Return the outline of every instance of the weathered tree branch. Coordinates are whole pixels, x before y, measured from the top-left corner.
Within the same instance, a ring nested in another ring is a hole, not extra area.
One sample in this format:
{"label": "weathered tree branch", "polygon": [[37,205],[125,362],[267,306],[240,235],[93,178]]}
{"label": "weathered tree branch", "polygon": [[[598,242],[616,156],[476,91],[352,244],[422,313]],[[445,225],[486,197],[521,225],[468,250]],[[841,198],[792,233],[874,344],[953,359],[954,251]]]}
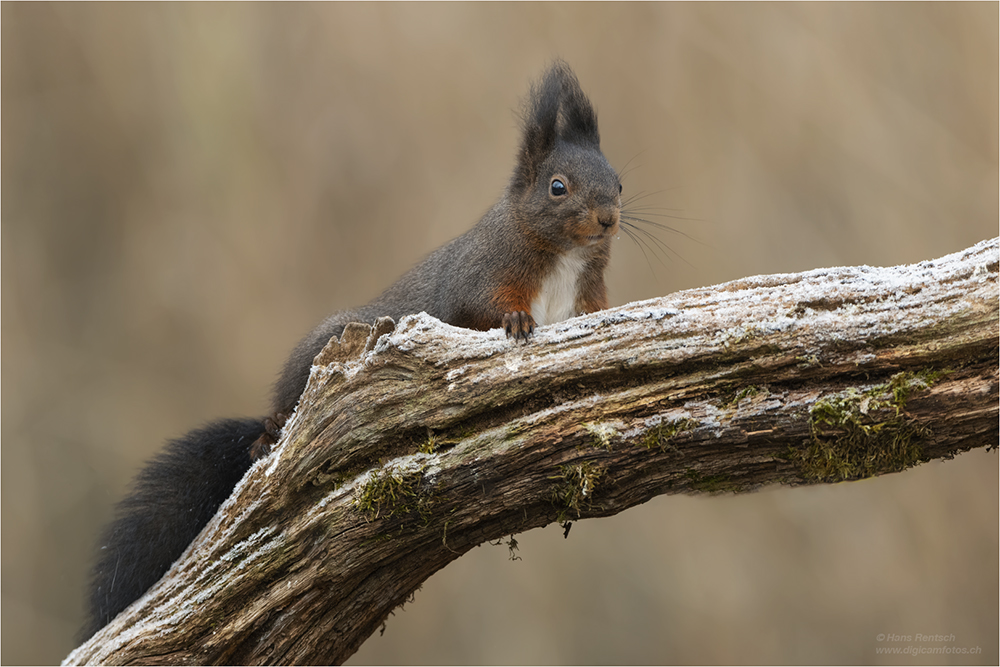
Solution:
{"label": "weathered tree branch", "polygon": [[429,576],[476,545],[557,521],[612,515],[664,493],[746,492],[774,482],[794,485],[875,476],[998,441],[998,239],[935,261],[884,269],[854,267],[750,278],[613,309],[540,329],[528,345],[507,341],[499,330],[483,333],[458,329],[423,315],[368,326],[354,325],[320,354],[295,416],[272,456],[254,466],[206,529],[158,584],[67,659],[67,663],[341,663]]}

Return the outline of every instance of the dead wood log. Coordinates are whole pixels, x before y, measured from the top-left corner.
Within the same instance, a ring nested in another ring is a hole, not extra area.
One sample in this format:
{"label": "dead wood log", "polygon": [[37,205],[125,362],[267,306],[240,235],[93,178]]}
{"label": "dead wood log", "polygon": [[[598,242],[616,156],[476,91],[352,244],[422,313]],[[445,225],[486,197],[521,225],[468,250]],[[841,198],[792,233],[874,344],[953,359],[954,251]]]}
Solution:
{"label": "dead wood log", "polygon": [[75,663],[339,663],[346,659],[429,576],[480,543],[548,524],[612,515],[664,493],[743,493],[774,483],[793,485],[841,481],[897,472],[923,461],[998,444],[998,238],[934,261],[892,268],[850,267],[749,278],[612,309],[539,329],[529,344],[509,342],[499,330],[482,333],[451,327],[425,315],[352,326],[317,357],[308,386],[273,455],[254,466],[203,532],[157,585],[65,660]]}

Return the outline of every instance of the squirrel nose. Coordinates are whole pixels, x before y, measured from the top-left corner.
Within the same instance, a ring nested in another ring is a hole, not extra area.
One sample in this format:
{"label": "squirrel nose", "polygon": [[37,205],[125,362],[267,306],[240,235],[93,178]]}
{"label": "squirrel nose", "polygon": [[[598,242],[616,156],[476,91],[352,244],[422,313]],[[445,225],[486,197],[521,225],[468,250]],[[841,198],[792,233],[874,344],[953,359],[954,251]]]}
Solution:
{"label": "squirrel nose", "polygon": [[604,230],[608,230],[616,226],[619,217],[616,211],[603,213],[598,215],[598,221]]}

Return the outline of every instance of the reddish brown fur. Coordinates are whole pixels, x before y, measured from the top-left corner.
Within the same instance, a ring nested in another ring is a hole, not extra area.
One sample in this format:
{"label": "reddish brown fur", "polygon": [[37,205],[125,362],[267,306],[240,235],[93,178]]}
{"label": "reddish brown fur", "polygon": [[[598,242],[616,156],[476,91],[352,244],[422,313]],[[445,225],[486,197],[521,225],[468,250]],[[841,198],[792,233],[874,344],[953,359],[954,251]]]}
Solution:
{"label": "reddish brown fur", "polygon": [[[284,420],[295,408],[308,379],[315,355],[350,322],[374,322],[383,315],[397,319],[423,311],[453,325],[484,330],[502,326],[510,337],[527,341],[536,326],[530,310],[546,280],[567,253],[594,251],[578,276],[557,275],[558,317],[566,317],[569,311],[592,312],[608,306],[603,276],[613,236],[619,225],[620,181],[601,151],[596,113],[567,64],[556,61],[529,96],[525,106],[522,142],[515,170],[504,196],[471,230],[434,252],[368,305],[331,315],[303,340],[291,354],[275,389],[273,418],[265,420],[232,420],[218,422],[181,438],[143,471],[134,494],[122,504],[119,519],[109,528],[93,578],[88,636],[104,625],[157,580],[199,532],[249,466],[251,456],[266,456]],[[569,270],[581,268],[575,254]],[[575,294],[566,286],[576,278]],[[555,186],[554,179],[561,179],[565,188]]]}

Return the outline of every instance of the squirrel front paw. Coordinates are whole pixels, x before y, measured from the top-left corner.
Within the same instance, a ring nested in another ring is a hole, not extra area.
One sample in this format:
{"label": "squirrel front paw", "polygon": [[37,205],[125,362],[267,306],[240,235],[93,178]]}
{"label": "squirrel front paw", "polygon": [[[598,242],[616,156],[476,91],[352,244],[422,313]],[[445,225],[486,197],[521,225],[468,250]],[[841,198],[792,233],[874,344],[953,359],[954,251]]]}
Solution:
{"label": "squirrel front paw", "polygon": [[272,445],[276,444],[281,430],[288,418],[287,414],[279,413],[271,417],[266,417],[263,422],[265,431],[250,447],[249,454],[252,461],[256,461],[270,454]]}
{"label": "squirrel front paw", "polygon": [[529,336],[534,332],[535,322],[531,315],[524,311],[513,311],[503,315],[502,324],[508,338],[521,339],[527,342]]}

